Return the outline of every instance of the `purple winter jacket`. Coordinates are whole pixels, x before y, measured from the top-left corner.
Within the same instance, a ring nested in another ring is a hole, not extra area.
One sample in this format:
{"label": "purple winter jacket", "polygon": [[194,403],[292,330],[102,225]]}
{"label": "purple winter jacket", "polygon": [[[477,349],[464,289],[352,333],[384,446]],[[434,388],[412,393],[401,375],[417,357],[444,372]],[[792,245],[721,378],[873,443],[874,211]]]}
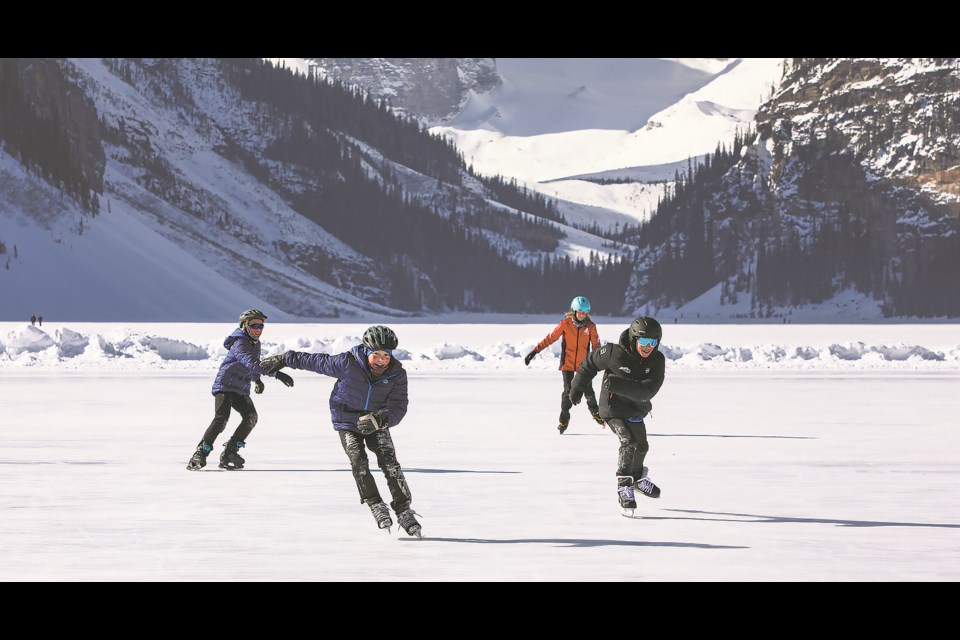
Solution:
{"label": "purple winter jacket", "polygon": [[330,412],[335,430],[349,430],[358,433],[357,420],[361,414],[383,410],[388,417],[388,426],[393,427],[400,423],[407,411],[408,404],[407,385],[407,375],[401,364],[396,358],[392,358],[384,373],[378,377],[373,377],[367,365],[367,349],[362,345],[357,345],[349,351],[335,355],[289,351],[284,359],[289,368],[307,370],[337,378],[329,399]]}
{"label": "purple winter jacket", "polygon": [[259,380],[261,375],[266,375],[267,371],[259,366],[261,350],[260,342],[252,340],[242,329],[238,328],[224,340],[224,347],[230,350],[223,361],[213,383],[212,390],[213,395],[225,392],[237,393],[242,396],[250,396],[251,381]]}

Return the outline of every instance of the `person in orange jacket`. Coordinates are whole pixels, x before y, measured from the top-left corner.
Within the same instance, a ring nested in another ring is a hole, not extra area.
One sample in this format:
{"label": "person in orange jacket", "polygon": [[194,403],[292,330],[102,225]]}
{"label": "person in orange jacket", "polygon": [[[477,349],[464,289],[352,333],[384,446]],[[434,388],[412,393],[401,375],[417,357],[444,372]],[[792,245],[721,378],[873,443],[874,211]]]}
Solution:
{"label": "person in orange jacket", "polygon": [[[563,386],[558,431],[563,435],[569,424],[572,404],[569,396],[572,380],[581,363],[591,350],[599,349],[600,344],[596,326],[589,316],[591,305],[587,297],[579,296],[572,300],[570,310],[565,314],[564,319],[524,358],[527,366],[537,354],[562,337],[562,353],[560,369],[562,374]],[[599,413],[599,405],[591,384],[589,383],[583,394],[587,401],[588,408],[594,420],[599,424],[605,424]]]}

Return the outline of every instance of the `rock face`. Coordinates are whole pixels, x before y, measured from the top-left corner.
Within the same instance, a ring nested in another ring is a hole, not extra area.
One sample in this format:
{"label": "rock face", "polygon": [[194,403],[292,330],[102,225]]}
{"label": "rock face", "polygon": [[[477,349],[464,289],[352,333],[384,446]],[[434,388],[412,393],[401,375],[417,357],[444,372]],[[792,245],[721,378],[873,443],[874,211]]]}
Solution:
{"label": "rock face", "polygon": [[500,82],[494,58],[315,58],[314,61],[323,74],[363,88],[375,96],[386,98],[396,111],[421,118],[431,124],[439,124],[451,118],[461,110],[470,92],[484,93],[498,86]]}
{"label": "rock face", "polygon": [[705,178],[691,180],[660,211],[652,223],[628,294],[626,310],[678,307],[715,287],[720,305],[740,305],[744,317],[770,317],[788,313],[791,307],[825,301],[844,291],[855,291],[875,300],[889,316],[955,316],[960,313],[960,286],[950,274],[960,271],[960,188],[960,59],[790,59],[779,91],[757,112],[754,134],[746,139],[735,160],[717,177],[718,164],[700,172]]}
{"label": "rock face", "polygon": [[69,68],[60,61],[46,58],[7,58],[0,62],[0,141],[5,142],[9,151],[52,183],[74,197],[88,210],[96,210],[96,194],[102,193],[105,159],[98,114],[92,101],[69,75]]}

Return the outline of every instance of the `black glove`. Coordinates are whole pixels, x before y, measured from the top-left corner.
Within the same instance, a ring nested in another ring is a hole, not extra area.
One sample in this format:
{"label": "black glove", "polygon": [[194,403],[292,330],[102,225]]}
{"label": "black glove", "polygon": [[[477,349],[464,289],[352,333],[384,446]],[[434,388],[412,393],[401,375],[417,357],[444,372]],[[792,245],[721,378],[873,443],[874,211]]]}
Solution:
{"label": "black glove", "polygon": [[254,392],[257,394],[262,394],[264,390],[264,383],[260,380],[259,379],[254,381]]}
{"label": "black glove", "polygon": [[276,372],[287,366],[285,359],[287,351],[284,353],[266,358],[260,361],[260,367],[266,370],[266,373],[271,375]]}
{"label": "black glove", "polygon": [[537,355],[537,351],[531,351],[524,359],[526,365],[529,366],[529,365],[533,358]]}
{"label": "black glove", "polygon": [[283,383],[286,387],[294,387],[294,380],[288,375],[282,372],[276,372],[275,375],[276,379]]}
{"label": "black glove", "polygon": [[582,389],[576,388],[578,389],[572,389],[569,393],[569,399],[573,405],[578,405],[582,400],[584,393]]}
{"label": "black glove", "polygon": [[388,417],[382,410],[375,413],[367,413],[360,416],[358,420],[358,427],[362,435],[368,435],[374,433],[379,430],[387,428],[389,425]]}

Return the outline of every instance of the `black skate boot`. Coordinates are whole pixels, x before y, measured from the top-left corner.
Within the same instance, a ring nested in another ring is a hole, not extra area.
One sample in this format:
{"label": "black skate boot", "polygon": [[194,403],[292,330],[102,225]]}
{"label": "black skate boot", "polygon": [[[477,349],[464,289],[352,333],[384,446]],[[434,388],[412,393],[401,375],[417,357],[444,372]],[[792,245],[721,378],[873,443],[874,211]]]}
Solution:
{"label": "black skate boot", "polygon": [[187,470],[198,470],[202,468],[206,465],[206,460],[208,455],[212,450],[212,446],[201,441],[197,446],[196,450],[186,466]]}
{"label": "black skate boot", "polygon": [[643,466],[642,476],[635,484],[635,489],[647,497],[654,498],[659,498],[661,494],[661,490],[648,477],[648,468]]}
{"label": "black skate boot", "polygon": [[366,502],[370,508],[379,528],[382,529],[387,529],[389,531],[393,524],[392,517],[391,519],[389,508],[382,500],[376,499],[368,499]]}
{"label": "black skate boot", "polygon": [[558,426],[558,430],[561,435],[565,432],[568,426],[568,422],[563,422],[561,421]]}
{"label": "black skate boot", "polygon": [[621,508],[623,509],[623,515],[628,516],[632,516],[637,505],[635,500],[634,487],[634,480],[632,476],[617,476],[618,484],[618,494]]}
{"label": "black skate boot", "polygon": [[408,504],[396,510],[399,524],[409,536],[421,537],[421,526],[415,518],[416,512],[412,510]]}
{"label": "black skate boot", "polygon": [[593,419],[600,425],[604,425],[604,421],[602,417],[600,416],[599,411],[598,411],[591,414]]}
{"label": "black skate boot", "polygon": [[232,437],[225,445],[225,449],[220,458],[219,468],[230,470],[239,470],[244,468],[245,460],[239,454],[237,450],[245,446],[245,442],[241,440],[234,440]]}

